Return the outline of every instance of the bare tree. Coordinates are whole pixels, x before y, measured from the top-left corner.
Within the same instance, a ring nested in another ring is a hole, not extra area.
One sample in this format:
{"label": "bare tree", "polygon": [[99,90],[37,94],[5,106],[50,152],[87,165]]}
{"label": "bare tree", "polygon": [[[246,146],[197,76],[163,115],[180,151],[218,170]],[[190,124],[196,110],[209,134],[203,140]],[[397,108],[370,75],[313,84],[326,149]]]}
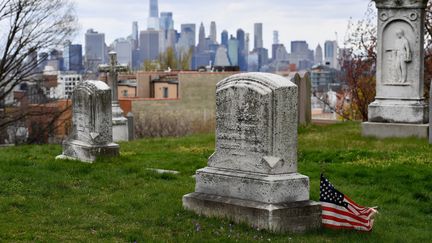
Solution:
{"label": "bare tree", "polygon": [[[38,72],[37,68],[41,62],[46,61],[37,57],[37,52],[50,50],[61,45],[77,31],[77,23],[74,11],[73,4],[68,0],[0,0],[0,103],[4,102],[7,96],[11,94],[15,87],[26,81],[31,81]],[[22,109],[18,112],[8,112],[4,109],[0,109],[0,131],[9,125],[32,114]]]}
{"label": "bare tree", "polygon": [[371,1],[368,6],[367,10],[363,19],[355,22],[351,21],[349,22],[344,44],[345,46],[345,51],[344,55],[340,60],[342,72],[340,79],[344,81],[346,85],[343,95],[343,99],[351,101],[348,104],[344,103],[338,107],[338,113],[343,114],[344,119],[355,120],[362,120],[364,121],[368,119],[368,105],[375,99],[376,74],[375,70],[376,62],[376,47],[377,41],[376,36],[377,32],[376,23],[376,11]]}

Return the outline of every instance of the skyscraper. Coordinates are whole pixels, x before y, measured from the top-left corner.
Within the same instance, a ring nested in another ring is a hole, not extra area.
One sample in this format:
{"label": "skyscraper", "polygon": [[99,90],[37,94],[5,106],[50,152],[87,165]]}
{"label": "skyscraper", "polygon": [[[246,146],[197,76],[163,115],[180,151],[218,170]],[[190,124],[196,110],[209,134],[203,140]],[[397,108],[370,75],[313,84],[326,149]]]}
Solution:
{"label": "skyscraper", "polygon": [[174,47],[176,41],[174,27],[174,23],[173,16],[172,12],[161,12],[160,17],[160,28],[161,32],[160,39],[160,51],[161,53],[165,52],[167,48],[172,47]]}
{"label": "skyscraper", "polygon": [[149,0],[149,12],[148,25],[148,29],[151,30],[151,29],[155,30],[159,30],[159,24],[160,26],[159,19],[159,15],[158,0]]}
{"label": "skyscraper", "polygon": [[275,30],[274,32],[273,30],[273,44],[279,44],[279,32]]}
{"label": "skyscraper", "polygon": [[289,55],[285,48],[284,44],[273,44],[272,47],[272,57],[273,61],[281,62],[282,61],[288,61],[289,59]]}
{"label": "skyscraper", "polygon": [[[179,39],[176,45],[176,52],[179,57],[184,56],[190,53],[195,48],[196,44],[196,25],[194,24],[182,24],[181,27],[181,31]],[[191,61],[189,68],[192,68],[192,63]]]}
{"label": "skyscraper", "polygon": [[221,33],[221,44],[225,46],[227,49],[228,45],[228,32],[229,31],[225,30]]}
{"label": "skyscraper", "polygon": [[153,17],[158,18],[159,16],[158,17],[159,11],[158,4],[158,0],[150,0],[149,3],[150,4],[149,11],[149,17]]}
{"label": "skyscraper", "polygon": [[239,58],[238,54],[239,46],[239,41],[231,35],[231,36],[228,42],[228,54],[231,65],[232,66],[238,66],[239,64],[238,60]]}
{"label": "skyscraper", "polygon": [[225,46],[219,46],[216,52],[214,64],[214,66],[221,66],[219,67],[229,66],[231,65],[227,54],[227,50]]}
{"label": "skyscraper", "polygon": [[324,47],[324,51],[325,65],[333,68],[338,69],[338,51],[337,41],[331,41],[329,40],[325,42]]}
{"label": "skyscraper", "polygon": [[238,62],[241,71],[247,71],[247,57],[248,51],[246,48],[246,38],[245,33],[242,29],[238,29],[237,31],[238,49],[238,54],[239,64]]}
{"label": "skyscraper", "polygon": [[211,42],[216,43],[217,43],[217,35],[216,22],[214,21],[212,21],[210,27],[210,37],[209,35]]}
{"label": "skyscraper", "polygon": [[315,64],[322,64],[323,60],[323,51],[321,46],[320,45],[319,43],[317,47],[316,46],[315,55]]}
{"label": "skyscraper", "polygon": [[247,57],[249,55],[250,45],[250,33],[246,33],[245,42],[245,47]]}
{"label": "skyscraper", "polygon": [[202,22],[199,29],[199,37],[198,48],[198,52],[202,52],[205,51],[206,47],[206,43],[205,28]]}
{"label": "skyscraper", "polygon": [[196,44],[196,24],[182,24],[181,27],[181,36],[183,35],[187,36],[188,44],[190,46],[195,46]]}
{"label": "skyscraper", "polygon": [[132,44],[130,41],[123,38],[121,38],[114,41],[114,50],[117,54],[117,59],[119,63],[127,65],[130,67],[132,67]]}
{"label": "skyscraper", "polygon": [[166,32],[169,30],[174,29],[174,25],[173,14],[172,12],[161,12],[160,17],[160,26],[161,30],[165,31]]}
{"label": "skyscraper", "polygon": [[69,41],[65,43],[63,54],[64,63],[64,67],[65,71],[71,71],[80,72],[83,70],[82,61],[82,45],[77,44],[73,44]]}
{"label": "skyscraper", "polygon": [[305,41],[301,40],[299,41],[292,41],[291,44],[291,53],[303,53],[307,50],[309,50],[308,43]]}
{"label": "skyscraper", "polygon": [[139,32],[138,23],[139,22],[135,21],[132,24],[132,36],[131,34],[133,42],[132,45],[133,43],[133,49],[137,49],[138,48]]}
{"label": "skyscraper", "polygon": [[159,34],[160,32],[156,30],[149,30],[145,31],[141,31],[140,34],[140,43],[141,61],[145,61],[150,60],[150,61],[155,60],[158,58],[159,54]]}
{"label": "skyscraper", "polygon": [[107,53],[105,41],[105,34],[96,32],[92,29],[90,29],[86,32],[85,37],[85,62],[86,66],[89,70],[94,72],[97,71],[97,66],[100,64],[106,63],[107,61]]}
{"label": "skyscraper", "polygon": [[254,26],[254,49],[263,48],[263,24],[261,23],[255,23]]}
{"label": "skyscraper", "polygon": [[301,41],[292,41],[291,44],[291,52],[289,56],[289,62],[292,64],[296,64],[298,70],[304,70],[312,67],[314,62],[314,54],[312,50],[310,50],[307,42],[303,40],[299,40]]}

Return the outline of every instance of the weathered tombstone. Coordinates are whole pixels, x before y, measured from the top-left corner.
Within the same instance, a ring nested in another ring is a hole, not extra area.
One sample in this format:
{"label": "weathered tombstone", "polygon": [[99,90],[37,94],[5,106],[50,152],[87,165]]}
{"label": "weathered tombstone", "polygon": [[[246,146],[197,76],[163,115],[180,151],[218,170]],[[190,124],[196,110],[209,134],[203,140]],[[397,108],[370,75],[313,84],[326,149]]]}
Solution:
{"label": "weathered tombstone", "polygon": [[311,81],[310,76],[308,72],[302,74],[298,73],[295,73],[294,77],[290,80],[293,82],[297,85],[298,89],[298,121],[300,125],[305,125],[310,124],[312,119],[311,100],[311,90],[312,92]]}
{"label": "weathered tombstone", "polygon": [[115,156],[119,156],[119,145],[112,142],[111,97],[111,91],[107,84],[101,81],[85,81],[79,83],[74,90],[72,97],[73,128],[71,134],[63,144],[63,154],[57,157],[57,159],[66,159],[79,160],[85,162],[94,162],[98,157]]}
{"label": "weathered tombstone", "polygon": [[129,141],[133,141],[135,138],[135,129],[134,118],[135,120],[133,113],[131,112],[129,112],[126,117],[128,121],[128,133],[129,137],[128,139]]}
{"label": "weathered tombstone", "polygon": [[208,167],[196,171],[196,192],[183,196],[183,207],[202,215],[224,217],[230,218],[236,222],[245,222],[253,226],[278,232],[302,232],[320,227],[321,223],[320,213],[321,209],[318,203],[309,200],[309,177],[297,173],[297,87],[287,79],[277,75],[261,73],[247,73],[232,76],[219,82],[217,86],[216,103],[217,107],[216,116],[217,123],[216,138],[216,152],[209,158]]}
{"label": "weathered tombstone", "polygon": [[[432,97],[431,99],[432,95],[432,89],[431,87],[429,94],[429,98],[430,96],[429,101],[429,121],[432,121]],[[429,143],[432,144],[432,122],[430,122],[429,125]],[[432,85],[432,80],[431,83]]]}
{"label": "weathered tombstone", "polygon": [[104,72],[109,73],[109,80],[111,84],[112,96],[112,111],[113,135],[113,139],[115,142],[124,141],[128,141],[129,139],[128,130],[129,132],[127,119],[123,115],[123,111],[120,106],[118,100],[118,72],[125,72],[128,70],[127,66],[119,65],[117,61],[117,52],[109,52],[110,60],[110,65],[100,65],[98,69],[100,72]]}
{"label": "weathered tombstone", "polygon": [[368,114],[368,122],[363,123],[363,136],[388,137],[405,137],[414,136],[427,138],[428,124],[428,105],[425,101],[423,94],[424,74],[424,28],[426,0],[374,0],[378,9],[377,69],[376,97],[374,102],[369,105]]}

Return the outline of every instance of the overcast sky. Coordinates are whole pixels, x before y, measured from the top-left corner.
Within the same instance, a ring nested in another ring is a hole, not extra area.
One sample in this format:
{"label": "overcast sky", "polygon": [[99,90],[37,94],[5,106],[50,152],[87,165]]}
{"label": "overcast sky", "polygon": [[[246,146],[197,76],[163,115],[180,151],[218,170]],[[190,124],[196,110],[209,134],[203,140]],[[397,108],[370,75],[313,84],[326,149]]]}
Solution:
{"label": "overcast sky", "polygon": [[[220,42],[220,34],[225,28],[232,35],[240,27],[253,37],[253,23],[262,21],[264,30],[264,41],[265,47],[270,48],[272,42],[274,30],[278,30],[280,42],[288,47],[291,40],[307,40],[313,50],[319,42],[321,46],[325,40],[335,40],[337,31],[339,42],[342,43],[350,16],[355,20],[363,18],[370,0],[159,0],[159,12],[173,12],[175,28],[180,30],[180,23],[197,23],[197,28],[202,21],[206,28],[206,35],[209,35],[210,21],[216,21],[217,25],[218,38]],[[75,41],[79,43],[84,43],[84,32],[91,27],[97,31],[105,33],[107,45],[119,37],[127,37],[131,32],[132,21],[138,21],[140,30],[145,29],[147,25],[148,10],[149,0],[75,0],[77,13],[81,29]],[[254,42],[251,38],[251,47]]]}

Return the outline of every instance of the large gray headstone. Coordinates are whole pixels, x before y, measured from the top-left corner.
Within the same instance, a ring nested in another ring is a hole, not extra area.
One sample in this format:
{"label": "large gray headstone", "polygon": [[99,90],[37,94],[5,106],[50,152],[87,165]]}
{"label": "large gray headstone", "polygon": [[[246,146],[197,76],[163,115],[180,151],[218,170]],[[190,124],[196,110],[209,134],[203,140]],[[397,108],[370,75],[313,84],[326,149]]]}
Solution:
{"label": "large gray headstone", "polygon": [[426,124],[428,121],[428,106],[424,99],[423,88],[424,82],[424,11],[427,0],[374,0],[378,9],[377,69],[376,99],[369,107],[369,122]]}
{"label": "large gray headstone", "polygon": [[[183,203],[186,208],[203,215],[228,217],[238,222],[245,221],[249,224],[275,231],[303,231],[320,226],[319,204],[309,201],[309,177],[297,173],[297,86],[287,79],[277,75],[261,73],[246,73],[232,76],[218,83],[216,97],[216,117],[217,121],[216,140],[216,152],[209,158],[208,167],[197,171],[195,192],[184,196]],[[269,209],[273,208],[279,208],[278,213]],[[279,213],[279,217],[275,217]]]}
{"label": "large gray headstone", "polygon": [[378,9],[376,87],[376,94],[375,101],[368,106],[368,122],[363,123],[362,132],[364,136],[373,136],[381,138],[392,137],[408,137],[412,136],[427,137],[427,131],[429,118],[428,114],[429,110],[424,97],[424,28],[426,0],[374,0]]}
{"label": "large gray headstone", "polygon": [[86,162],[93,162],[97,158],[103,156],[118,156],[120,147],[112,142],[112,126],[111,103],[111,91],[107,84],[101,81],[83,81],[76,86],[72,96],[72,132],[63,145],[64,150],[62,155],[58,156],[59,159],[74,159]]}

